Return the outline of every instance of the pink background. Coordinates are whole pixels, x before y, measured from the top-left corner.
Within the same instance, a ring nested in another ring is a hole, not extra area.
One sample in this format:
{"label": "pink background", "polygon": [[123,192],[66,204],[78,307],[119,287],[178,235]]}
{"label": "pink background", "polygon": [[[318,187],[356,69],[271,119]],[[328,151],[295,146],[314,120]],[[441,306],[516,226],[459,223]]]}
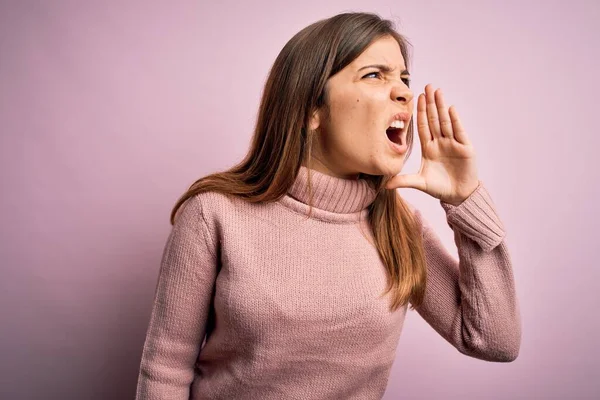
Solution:
{"label": "pink background", "polygon": [[[595,1],[353,1],[251,2],[213,1],[144,2],[14,1],[0,4],[0,225],[2,230],[0,296],[0,399],[131,399],[134,394],[141,352],[149,318],[161,253],[170,228],[167,217],[177,197],[198,177],[233,165],[246,153],[266,73],[286,40],[307,24],[343,11],[372,11],[396,20],[414,45],[413,90],[419,93],[428,82],[444,90],[448,105],[455,104],[477,151],[480,174],[493,197],[507,229],[523,320],[523,340],[519,358],[511,364],[490,363],[463,356],[436,334],[415,312],[409,312],[384,399],[589,399],[600,395],[599,304],[598,221],[598,140],[600,3]],[[455,255],[452,235],[438,201],[410,188],[401,192],[420,207]],[[404,172],[417,172],[421,153],[418,143]]]}

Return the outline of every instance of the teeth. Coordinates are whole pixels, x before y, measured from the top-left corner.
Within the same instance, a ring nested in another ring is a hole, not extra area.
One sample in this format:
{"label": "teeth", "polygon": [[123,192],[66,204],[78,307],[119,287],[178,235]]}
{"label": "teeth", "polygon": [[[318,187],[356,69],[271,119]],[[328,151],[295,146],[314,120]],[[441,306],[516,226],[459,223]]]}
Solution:
{"label": "teeth", "polygon": [[403,129],[405,125],[403,120],[396,120],[395,121],[394,120],[390,126],[390,128],[396,128]]}

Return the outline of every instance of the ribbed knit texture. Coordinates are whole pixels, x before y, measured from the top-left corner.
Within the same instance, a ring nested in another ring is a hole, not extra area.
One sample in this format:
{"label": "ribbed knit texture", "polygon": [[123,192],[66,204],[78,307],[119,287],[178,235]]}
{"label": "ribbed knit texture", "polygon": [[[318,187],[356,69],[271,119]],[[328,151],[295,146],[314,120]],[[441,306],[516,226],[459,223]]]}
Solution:
{"label": "ribbed knit texture", "polygon": [[[148,332],[144,343],[136,399],[278,399],[380,399],[384,394],[408,306],[389,312],[389,296],[381,296],[386,286],[386,269],[373,245],[367,207],[375,200],[375,192],[365,180],[339,179],[302,167],[288,194],[275,203],[252,204],[231,196],[208,192],[197,195],[184,204],[165,246]],[[428,271],[428,282],[424,304],[416,309],[427,323],[462,354],[488,361],[513,361],[518,355],[521,337],[521,322],[510,257],[504,238],[505,232],[489,194],[481,182],[478,188],[459,206],[441,203],[453,232],[460,259],[452,257],[417,208],[409,204],[416,217],[423,237]],[[313,203],[311,218],[307,218],[308,210],[307,172],[312,172]]]}

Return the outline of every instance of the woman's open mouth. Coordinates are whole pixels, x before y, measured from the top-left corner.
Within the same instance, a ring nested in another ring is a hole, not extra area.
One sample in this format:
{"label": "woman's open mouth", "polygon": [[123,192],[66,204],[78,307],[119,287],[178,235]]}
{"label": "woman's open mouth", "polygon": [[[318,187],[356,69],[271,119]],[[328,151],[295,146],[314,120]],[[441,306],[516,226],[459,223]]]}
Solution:
{"label": "woman's open mouth", "polygon": [[401,128],[395,127],[389,127],[386,131],[386,135],[389,143],[393,150],[400,154],[404,154],[408,148],[406,141],[405,134],[406,133],[408,124],[407,124]]}
{"label": "woman's open mouth", "polygon": [[404,137],[403,132],[404,134],[404,129],[398,128],[389,128],[386,130],[386,134],[389,140],[394,143],[400,145],[404,144]]}

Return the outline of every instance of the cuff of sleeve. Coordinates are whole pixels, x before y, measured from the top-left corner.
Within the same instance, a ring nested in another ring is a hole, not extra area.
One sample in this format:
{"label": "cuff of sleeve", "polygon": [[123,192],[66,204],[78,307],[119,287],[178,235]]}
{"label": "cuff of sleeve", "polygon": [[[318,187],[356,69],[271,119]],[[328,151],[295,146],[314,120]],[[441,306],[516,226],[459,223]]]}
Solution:
{"label": "cuff of sleeve", "polygon": [[479,244],[484,251],[489,252],[501,243],[504,238],[506,233],[503,225],[496,211],[495,206],[488,191],[480,180],[478,187],[470,196],[457,206],[441,201],[440,202],[446,213],[447,222],[452,228],[456,227],[465,235]]}

